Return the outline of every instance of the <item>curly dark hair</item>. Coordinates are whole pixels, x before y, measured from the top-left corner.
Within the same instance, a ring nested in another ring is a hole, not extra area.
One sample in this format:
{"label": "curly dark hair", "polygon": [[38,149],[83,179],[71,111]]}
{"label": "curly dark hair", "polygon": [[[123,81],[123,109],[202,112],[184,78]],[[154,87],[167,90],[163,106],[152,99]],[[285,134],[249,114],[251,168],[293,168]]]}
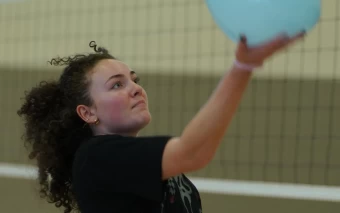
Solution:
{"label": "curly dark hair", "polygon": [[88,89],[91,83],[90,76],[90,72],[95,65],[101,60],[106,59],[116,59],[114,56],[110,55],[106,49],[98,46],[91,40],[90,45],[96,52],[85,55],[79,54],[71,57],[55,58],[48,62],[52,65],[61,66],[66,65],[58,81],[43,81],[29,91],[25,93],[24,102],[17,114],[24,119],[25,133],[22,135],[26,145],[31,148],[29,155],[29,159],[36,159],[38,168],[38,178],[40,186],[40,194],[42,198],[46,198],[49,203],[54,203],[56,207],[63,207],[65,213],[68,213],[74,210],[79,211],[72,188],[72,165],[75,153],[82,142],[93,135],[91,128],[79,117],[76,111],[76,107],[81,104],[89,106],[92,104],[92,100],[88,93]]}

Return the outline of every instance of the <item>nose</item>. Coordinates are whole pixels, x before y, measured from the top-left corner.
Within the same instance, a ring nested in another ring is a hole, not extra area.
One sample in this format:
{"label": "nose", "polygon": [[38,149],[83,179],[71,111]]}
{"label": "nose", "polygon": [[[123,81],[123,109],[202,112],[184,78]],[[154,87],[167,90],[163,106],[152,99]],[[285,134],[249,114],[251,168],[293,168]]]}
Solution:
{"label": "nose", "polygon": [[134,97],[142,94],[142,87],[138,84],[134,82],[133,81],[133,86],[131,92],[131,96]]}

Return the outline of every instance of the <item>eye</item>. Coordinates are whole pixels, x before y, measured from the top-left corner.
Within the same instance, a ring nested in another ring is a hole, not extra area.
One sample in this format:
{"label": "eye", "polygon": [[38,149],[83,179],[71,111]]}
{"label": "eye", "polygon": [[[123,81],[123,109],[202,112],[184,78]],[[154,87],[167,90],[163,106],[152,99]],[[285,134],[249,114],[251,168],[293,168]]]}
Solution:
{"label": "eye", "polygon": [[137,85],[140,81],[140,78],[138,77],[137,78],[136,77],[134,81]]}
{"label": "eye", "polygon": [[117,89],[122,86],[122,83],[120,82],[115,83],[112,87],[112,89]]}

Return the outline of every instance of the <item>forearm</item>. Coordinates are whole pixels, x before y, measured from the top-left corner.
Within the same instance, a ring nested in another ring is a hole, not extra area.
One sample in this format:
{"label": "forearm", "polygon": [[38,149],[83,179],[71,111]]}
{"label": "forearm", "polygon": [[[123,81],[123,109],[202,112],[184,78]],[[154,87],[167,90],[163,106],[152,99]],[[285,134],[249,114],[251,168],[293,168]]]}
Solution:
{"label": "forearm", "polygon": [[197,163],[207,164],[213,157],[235,113],[249,81],[252,73],[234,68],[233,68],[223,76],[217,87],[206,103],[197,114],[189,123],[184,130],[180,138],[182,144],[184,148],[188,152],[190,157],[195,161],[200,161]]}

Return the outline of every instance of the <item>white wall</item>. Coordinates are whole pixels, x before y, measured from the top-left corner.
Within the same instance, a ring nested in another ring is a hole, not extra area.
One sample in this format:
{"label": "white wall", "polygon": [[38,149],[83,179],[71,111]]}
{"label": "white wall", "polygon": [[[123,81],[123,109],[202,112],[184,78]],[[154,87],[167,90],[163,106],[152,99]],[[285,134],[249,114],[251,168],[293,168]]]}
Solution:
{"label": "white wall", "polygon": [[[79,52],[86,52],[91,51],[87,44],[92,40],[96,40],[98,44],[106,46],[112,53],[128,63],[133,67],[151,72],[161,72],[220,75],[232,61],[233,57],[234,46],[214,24],[203,0],[173,0],[169,1],[151,0],[60,0],[56,1],[46,0],[28,0],[23,2],[10,4],[0,4],[0,66],[8,66],[25,67],[29,66],[50,68],[46,62],[51,58],[58,55],[65,56]],[[339,38],[339,22],[335,21],[340,9],[340,4],[336,4],[337,0],[323,0],[322,20],[318,25],[308,36],[305,42],[298,44],[287,53],[280,54],[264,67],[264,71],[258,72],[257,77],[279,78],[283,77],[296,78],[340,78],[340,71],[335,72],[339,67],[340,55],[338,54],[340,45]]]}

